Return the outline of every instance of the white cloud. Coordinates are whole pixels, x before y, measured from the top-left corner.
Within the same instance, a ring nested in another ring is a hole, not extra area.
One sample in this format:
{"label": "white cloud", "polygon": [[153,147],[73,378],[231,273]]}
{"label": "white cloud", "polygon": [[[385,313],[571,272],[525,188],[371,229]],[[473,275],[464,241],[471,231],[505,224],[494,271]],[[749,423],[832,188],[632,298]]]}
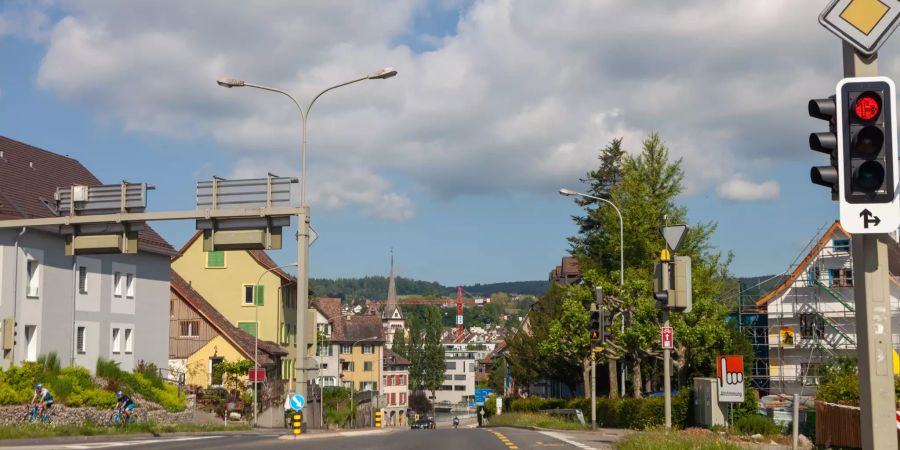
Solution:
{"label": "white cloud", "polygon": [[717,192],[720,198],[736,201],[748,201],[773,200],[779,198],[780,189],[778,184],[775,180],[770,180],[759,183],[752,182],[738,176],[721,183],[717,188]]}
{"label": "white cloud", "polygon": [[[761,171],[784,161],[805,158],[806,130],[817,126],[804,116],[806,99],[828,94],[839,75],[839,45],[814,20],[822,5],[814,0],[787,2],[685,0],[665,4],[585,0],[564,2],[487,0],[463,4],[455,34],[433,38],[409,35],[410,25],[423,8],[418,0],[398,0],[385,7],[383,2],[281,1],[249,4],[202,1],[160,3],[151,1],[111,2],[98,0],[68,4],[53,28],[37,78],[39,86],[99,115],[121,120],[127,130],[174,136],[211,136],[240,160],[295,161],[300,114],[286,97],[249,88],[223,89],[213,81],[223,75],[284,88],[306,103],[325,86],[389,65],[399,68],[399,77],[383,81],[366,81],[325,94],[316,105],[309,120],[311,174],[332,173],[310,185],[310,199],[327,207],[354,207],[374,216],[412,217],[413,206],[407,194],[396,192],[386,174],[398,174],[438,198],[523,191],[554,193],[559,186],[570,184],[595,165],[598,150],[615,137],[624,136],[626,149],[635,153],[648,132],[659,131],[674,158],[683,158],[688,195],[716,189],[725,198],[743,199],[754,185],[765,199],[778,195],[778,184],[729,179],[736,169]],[[417,54],[402,43],[404,39],[429,41],[434,49]],[[900,65],[883,50],[884,67],[900,71]],[[0,11],[0,25],[11,19]]]}

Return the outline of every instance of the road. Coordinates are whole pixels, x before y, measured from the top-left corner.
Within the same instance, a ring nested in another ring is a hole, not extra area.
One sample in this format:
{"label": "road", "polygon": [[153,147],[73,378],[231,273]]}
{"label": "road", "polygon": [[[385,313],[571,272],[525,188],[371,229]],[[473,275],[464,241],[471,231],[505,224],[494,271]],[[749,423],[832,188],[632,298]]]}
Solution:
{"label": "road", "polygon": [[612,436],[599,433],[573,432],[547,432],[501,427],[484,429],[472,428],[425,430],[406,430],[347,433],[343,435],[315,436],[298,440],[285,439],[283,433],[251,432],[222,435],[204,435],[157,437],[132,437],[60,438],[10,442],[0,442],[0,450],[11,448],[26,450],[81,450],[119,448],[128,448],[138,450],[163,450],[229,449],[260,450],[279,449],[344,450],[384,449],[399,450],[557,450],[580,449],[611,449]]}

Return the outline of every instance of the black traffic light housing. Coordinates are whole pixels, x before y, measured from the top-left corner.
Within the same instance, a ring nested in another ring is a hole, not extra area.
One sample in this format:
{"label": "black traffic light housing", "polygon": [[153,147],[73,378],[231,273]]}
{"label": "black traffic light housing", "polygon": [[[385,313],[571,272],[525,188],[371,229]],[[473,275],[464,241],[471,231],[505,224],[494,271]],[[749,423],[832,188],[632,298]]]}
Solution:
{"label": "black traffic light housing", "polygon": [[602,333],[602,329],[601,312],[597,310],[590,310],[590,322],[589,326],[590,340],[596,342],[601,340]]}
{"label": "black traffic light housing", "polygon": [[601,342],[605,342],[611,339],[611,331],[612,327],[611,320],[612,317],[610,312],[606,311],[601,311],[600,330],[600,338]]}
{"label": "black traffic light housing", "polygon": [[839,179],[838,148],[836,124],[836,108],[835,95],[825,99],[811,99],[808,104],[808,112],[809,116],[827,121],[829,125],[829,132],[814,132],[809,135],[809,146],[812,150],[828,154],[830,158],[830,166],[816,166],[811,168],[810,175],[812,183],[831,188],[832,200],[839,200]]}
{"label": "black traffic light housing", "polygon": [[892,101],[893,97],[890,85],[880,81],[857,81],[843,83],[840,88],[841,102],[838,118],[841,122],[841,142],[843,150],[843,185],[842,200],[851,203],[891,203],[895,196],[895,188],[892,158],[896,158],[896,151],[893,147],[893,139],[888,139],[893,133]]}

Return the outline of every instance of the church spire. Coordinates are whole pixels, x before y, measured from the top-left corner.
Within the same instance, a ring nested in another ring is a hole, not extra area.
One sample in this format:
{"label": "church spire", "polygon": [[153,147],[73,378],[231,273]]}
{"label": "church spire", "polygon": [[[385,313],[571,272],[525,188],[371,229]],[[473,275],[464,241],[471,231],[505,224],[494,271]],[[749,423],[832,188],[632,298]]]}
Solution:
{"label": "church spire", "polygon": [[395,278],[394,265],[393,250],[391,247],[391,259],[389,281],[387,302],[386,304],[387,308],[392,310],[391,306],[396,307],[398,303],[397,300],[396,283]]}

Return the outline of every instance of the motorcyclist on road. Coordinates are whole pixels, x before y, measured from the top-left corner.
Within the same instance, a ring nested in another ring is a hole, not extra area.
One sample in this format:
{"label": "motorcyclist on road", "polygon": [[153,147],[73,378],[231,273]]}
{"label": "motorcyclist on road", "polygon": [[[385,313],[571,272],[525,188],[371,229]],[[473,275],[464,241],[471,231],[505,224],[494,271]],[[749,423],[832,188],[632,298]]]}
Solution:
{"label": "motorcyclist on road", "polygon": [[454,428],[458,428],[459,422],[460,422],[458,417],[454,417],[453,420],[453,424]]}

